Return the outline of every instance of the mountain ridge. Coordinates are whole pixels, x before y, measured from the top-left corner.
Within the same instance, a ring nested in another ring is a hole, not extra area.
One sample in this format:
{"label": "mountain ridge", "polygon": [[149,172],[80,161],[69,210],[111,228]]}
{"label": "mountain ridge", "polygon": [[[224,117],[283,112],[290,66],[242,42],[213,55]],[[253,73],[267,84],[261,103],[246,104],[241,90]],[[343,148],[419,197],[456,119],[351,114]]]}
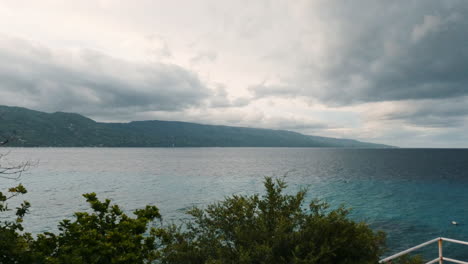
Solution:
{"label": "mountain ridge", "polygon": [[306,135],[294,131],[219,125],[210,125],[179,121],[163,121],[159,120],[133,121],[126,123],[109,123],[99,122],[79,114],[62,112],[48,113],[20,107],[0,106],[0,137],[11,139],[8,146],[15,147],[325,147],[348,148],[389,148],[393,146],[370,143],[349,139],[343,139]]}

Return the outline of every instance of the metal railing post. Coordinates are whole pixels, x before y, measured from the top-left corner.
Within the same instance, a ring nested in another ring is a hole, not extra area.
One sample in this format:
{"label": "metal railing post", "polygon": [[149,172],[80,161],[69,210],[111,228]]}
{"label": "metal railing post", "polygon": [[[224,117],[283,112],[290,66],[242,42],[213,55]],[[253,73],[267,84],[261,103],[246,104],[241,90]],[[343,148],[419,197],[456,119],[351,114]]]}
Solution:
{"label": "metal railing post", "polygon": [[438,250],[439,254],[438,257],[426,263],[427,264],[434,264],[436,263],[443,264],[445,259],[446,263],[468,264],[468,262],[450,258],[443,256],[443,241],[464,245],[468,245],[468,241],[463,241],[449,238],[439,237],[425,242],[421,244],[400,252],[393,255],[380,260],[379,263],[381,264],[388,263],[392,263],[392,260],[396,259],[402,256],[414,251],[431,244],[438,242]]}
{"label": "metal railing post", "polygon": [[439,238],[438,242],[439,256],[439,264],[443,264],[443,250],[442,245],[443,247],[443,242],[442,238]]}

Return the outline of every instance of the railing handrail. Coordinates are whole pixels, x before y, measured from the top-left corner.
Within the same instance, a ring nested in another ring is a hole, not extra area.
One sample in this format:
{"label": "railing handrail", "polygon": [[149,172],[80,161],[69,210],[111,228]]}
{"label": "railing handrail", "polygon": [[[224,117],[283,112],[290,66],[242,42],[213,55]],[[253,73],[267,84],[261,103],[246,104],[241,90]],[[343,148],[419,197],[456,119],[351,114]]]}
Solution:
{"label": "railing handrail", "polygon": [[390,261],[407,254],[411,252],[426,246],[436,242],[438,242],[439,253],[439,257],[426,263],[427,264],[431,264],[439,262],[439,264],[442,264],[444,260],[448,262],[450,262],[460,264],[468,264],[468,262],[458,260],[450,258],[444,257],[443,258],[442,245],[442,241],[444,241],[461,244],[466,245],[468,245],[468,242],[466,241],[451,239],[449,238],[439,237],[425,242],[418,245],[385,258],[379,261],[379,263],[391,263],[388,261]]}

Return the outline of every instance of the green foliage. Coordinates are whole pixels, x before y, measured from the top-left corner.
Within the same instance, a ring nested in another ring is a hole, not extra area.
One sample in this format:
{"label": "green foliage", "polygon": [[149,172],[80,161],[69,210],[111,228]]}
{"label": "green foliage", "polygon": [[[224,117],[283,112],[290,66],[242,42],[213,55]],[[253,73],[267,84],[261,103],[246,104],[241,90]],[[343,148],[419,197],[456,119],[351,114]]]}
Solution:
{"label": "green foliage", "polygon": [[[28,211],[30,207],[30,203],[27,201],[23,201],[19,206],[14,209],[16,209],[15,213],[16,217],[15,221],[4,220],[1,225],[15,230],[17,229],[21,231],[24,229],[21,224],[25,215]],[[6,212],[11,210],[8,205],[7,201],[14,197],[22,194],[26,194],[27,192],[26,188],[21,184],[20,184],[15,187],[9,188],[7,194],[0,192],[0,212]]]}
{"label": "green foliage", "polygon": [[295,195],[283,194],[286,184],[280,180],[274,181],[270,178],[266,178],[265,183],[266,193],[262,198],[257,195],[249,196],[233,196],[219,203],[213,204],[204,210],[195,208],[188,212],[195,220],[182,227],[172,226],[166,229],[158,229],[157,234],[162,243],[161,258],[162,263],[280,263],[318,263],[322,264],[351,263],[361,264],[372,263],[377,263],[383,248],[384,234],[380,232],[375,233],[366,224],[353,222],[347,218],[348,213],[346,209],[329,210],[327,205],[316,200],[311,202],[308,208],[303,208],[305,191],[299,192]]}
{"label": "green foliage", "polygon": [[391,263],[394,264],[421,264],[425,263],[422,257],[419,255],[413,256],[405,255],[401,257],[392,261]]}
{"label": "green foliage", "polygon": [[22,234],[15,229],[10,226],[5,226],[2,224],[0,224],[0,263],[4,264],[15,263],[32,263],[31,253],[29,247],[30,244],[33,240],[30,234]]}
{"label": "green foliage", "polygon": [[62,221],[59,226],[60,233],[57,235],[50,233],[41,234],[33,244],[36,260],[46,263],[68,263],[73,264],[84,263],[94,264],[103,263],[150,263],[157,258],[155,239],[155,230],[151,228],[147,234],[149,223],[156,219],[160,219],[159,210],[154,206],[148,206],[144,209],[134,211],[136,218],[132,218],[123,213],[117,204],[112,206],[109,199],[102,202],[98,200],[95,193],[84,194],[94,213],[76,212],[74,221],[66,220]]}
{"label": "green foliage", "polygon": [[0,211],[4,220],[0,221],[0,263],[15,263],[18,261],[21,263],[26,263],[30,260],[28,257],[28,247],[29,243],[32,239],[29,233],[22,234],[19,232],[24,230],[22,225],[23,217],[28,213],[30,206],[30,202],[24,201],[18,205],[15,209],[10,209],[8,202],[11,202],[11,199],[17,196],[22,195],[27,193],[26,188],[20,184],[15,187],[9,188],[6,193],[0,191]]}

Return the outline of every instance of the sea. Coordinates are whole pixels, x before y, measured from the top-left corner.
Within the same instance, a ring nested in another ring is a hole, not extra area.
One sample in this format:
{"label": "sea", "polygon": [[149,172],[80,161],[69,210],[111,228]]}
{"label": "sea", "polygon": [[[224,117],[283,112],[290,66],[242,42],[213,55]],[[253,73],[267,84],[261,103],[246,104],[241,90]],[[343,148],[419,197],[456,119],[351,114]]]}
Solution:
{"label": "sea", "polygon": [[[28,161],[34,165],[17,180],[0,179],[0,191],[21,182],[29,191],[21,198],[30,201],[32,205],[30,212],[25,218],[25,230],[34,234],[45,232],[58,232],[57,224],[64,219],[72,219],[75,211],[90,211],[81,194],[95,192],[101,199],[108,198],[129,212],[149,204],[159,208],[163,217],[163,223],[177,223],[190,217],[184,212],[194,206],[203,207],[233,195],[264,194],[263,182],[265,177],[283,178],[288,184],[286,192],[292,194],[304,188],[308,189],[307,200],[319,198],[336,208],[342,205],[351,209],[350,218],[356,221],[364,221],[375,230],[381,230],[387,233],[387,256],[439,236],[468,241],[468,149],[346,149],[324,148],[1,148],[0,153],[7,154],[1,161],[2,166]],[[444,243],[444,256],[468,261],[468,246]],[[436,258],[438,245],[433,244],[418,252],[428,259]]]}

